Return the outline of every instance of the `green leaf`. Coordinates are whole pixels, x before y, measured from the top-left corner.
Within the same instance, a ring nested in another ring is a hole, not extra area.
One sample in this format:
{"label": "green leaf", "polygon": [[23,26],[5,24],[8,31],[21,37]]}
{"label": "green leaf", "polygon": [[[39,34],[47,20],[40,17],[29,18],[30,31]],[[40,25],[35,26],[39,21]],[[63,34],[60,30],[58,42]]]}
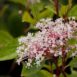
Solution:
{"label": "green leaf", "polygon": [[69,10],[68,16],[75,16],[77,19],[77,5],[75,5],[75,7],[74,5],[70,11]]}
{"label": "green leaf", "polygon": [[72,74],[66,76],[69,77],[77,77],[77,72],[73,70],[72,69]]}
{"label": "green leaf", "polygon": [[59,15],[62,16],[66,14],[68,9],[68,5],[61,5],[60,12],[59,10]]}
{"label": "green leaf", "polygon": [[53,5],[49,5],[45,7],[47,8],[46,9],[50,10],[52,14],[53,13],[55,13],[57,12],[53,9],[55,9]]}
{"label": "green leaf", "polygon": [[45,8],[44,7],[43,3],[39,2],[41,3],[36,3],[30,6],[31,10],[31,12],[34,18],[36,19],[38,16],[38,15],[40,12],[41,11]]}
{"label": "green leaf", "polygon": [[42,77],[53,77],[53,74],[48,72],[44,70],[41,70],[40,73],[41,73],[45,76]]}
{"label": "green leaf", "polygon": [[8,32],[4,31],[0,31],[0,61],[12,59],[16,57],[17,56],[16,51],[17,44],[17,40],[12,37]]}
{"label": "green leaf", "polygon": [[61,16],[67,16],[67,15],[71,9],[72,7],[72,0],[60,0],[61,5],[60,3],[61,7],[58,9],[60,9],[59,14]]}
{"label": "green leaf", "polygon": [[69,45],[73,45],[77,44],[77,40],[72,38],[73,39],[69,39],[68,42]]}
{"label": "green leaf", "polygon": [[62,73],[61,72],[60,77],[64,77]]}
{"label": "green leaf", "polygon": [[69,66],[73,67],[71,68],[76,67],[77,69],[77,57],[73,58],[73,59],[69,64]]}
{"label": "green leaf", "polygon": [[44,6],[46,5],[42,2],[38,3],[37,3],[31,6],[31,12],[33,16],[36,21],[36,22],[42,18],[51,17],[52,17],[55,12],[53,6],[54,5],[48,5]]}
{"label": "green leaf", "polygon": [[22,71],[22,75],[20,76],[24,77],[22,76],[27,77],[52,77],[52,74],[44,70],[39,69],[41,68],[36,68],[35,66],[33,67],[28,69],[24,67],[23,67]]}
{"label": "green leaf", "polygon": [[39,13],[37,18],[38,20],[42,18],[52,17],[53,16],[53,12],[51,10],[47,9],[43,11],[44,12]]}
{"label": "green leaf", "polygon": [[35,21],[26,10],[22,16],[22,22],[27,22],[33,24],[34,24]]}
{"label": "green leaf", "polygon": [[37,68],[35,65],[31,65],[33,66],[29,68],[26,68],[26,66],[24,62],[23,65],[22,74],[21,75],[26,77],[30,77],[38,72],[41,68],[42,67]]}
{"label": "green leaf", "polygon": [[[66,77],[77,77],[77,71],[74,71],[72,68],[71,71],[73,73],[69,74],[66,74]],[[64,76],[61,72],[60,77],[64,77]]]}

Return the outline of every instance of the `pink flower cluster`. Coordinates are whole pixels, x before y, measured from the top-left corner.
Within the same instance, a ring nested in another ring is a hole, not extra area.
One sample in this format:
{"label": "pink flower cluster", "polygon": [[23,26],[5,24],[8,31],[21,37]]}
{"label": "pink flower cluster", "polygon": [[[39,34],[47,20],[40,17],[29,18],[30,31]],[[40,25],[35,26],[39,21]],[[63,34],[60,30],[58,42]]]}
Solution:
{"label": "pink flower cluster", "polygon": [[[70,45],[68,45],[68,40],[72,38],[76,38],[74,34],[75,30],[76,32],[77,23],[74,19],[74,18],[68,20],[68,22],[65,22],[63,18],[56,19],[55,21],[54,21],[49,18],[47,19],[41,19],[40,22],[39,21],[36,25],[36,27],[40,29],[41,30],[35,33],[36,34],[28,33],[29,34],[25,37],[23,37],[19,38],[19,47],[17,48],[18,58],[17,62],[19,63],[25,59],[27,59],[27,61],[25,61],[27,67],[32,66],[32,64],[39,66],[40,66],[40,63],[47,59],[51,58],[52,56],[56,57],[57,56],[62,56],[62,47],[65,46],[65,48],[64,52],[67,53],[69,52],[72,46]],[[76,44],[75,47],[77,46]],[[75,53],[76,55],[76,52]]]}

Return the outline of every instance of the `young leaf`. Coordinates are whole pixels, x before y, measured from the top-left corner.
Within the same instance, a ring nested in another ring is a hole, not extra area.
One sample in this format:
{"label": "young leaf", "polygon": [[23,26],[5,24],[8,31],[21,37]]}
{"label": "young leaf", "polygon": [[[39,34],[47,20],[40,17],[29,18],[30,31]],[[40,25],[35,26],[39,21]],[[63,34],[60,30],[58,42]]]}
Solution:
{"label": "young leaf", "polygon": [[52,17],[53,16],[53,12],[51,10],[47,9],[46,10],[40,13],[39,13],[37,18],[39,19],[48,17]]}
{"label": "young leaf", "polygon": [[44,4],[42,3],[37,3],[35,4],[34,4],[30,6],[31,12],[34,18],[36,19],[37,18],[39,13],[44,9]]}
{"label": "young leaf", "polygon": [[74,7],[69,11],[68,16],[75,16],[77,19],[77,5],[74,5],[76,6],[72,6]]}
{"label": "young leaf", "polygon": [[60,16],[62,16],[66,14],[68,9],[68,5],[62,5],[60,11],[59,12]]}
{"label": "young leaf", "polygon": [[22,22],[28,22],[29,23],[34,24],[35,20],[30,16],[29,12],[25,11],[22,16]]}

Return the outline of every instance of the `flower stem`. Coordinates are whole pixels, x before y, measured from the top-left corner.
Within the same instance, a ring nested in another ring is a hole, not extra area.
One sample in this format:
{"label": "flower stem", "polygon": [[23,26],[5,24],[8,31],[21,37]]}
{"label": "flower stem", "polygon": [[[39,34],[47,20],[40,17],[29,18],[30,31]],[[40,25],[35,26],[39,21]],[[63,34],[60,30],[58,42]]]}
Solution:
{"label": "flower stem", "polygon": [[58,57],[54,57],[54,61],[56,68],[56,77],[59,77],[60,73],[60,69],[58,65]]}
{"label": "flower stem", "polygon": [[59,15],[59,11],[58,4],[59,6],[58,0],[54,0],[54,5],[57,17]]}
{"label": "flower stem", "polygon": [[66,77],[65,70],[65,61],[66,57],[65,48],[63,45],[62,50],[62,73],[64,77]]}

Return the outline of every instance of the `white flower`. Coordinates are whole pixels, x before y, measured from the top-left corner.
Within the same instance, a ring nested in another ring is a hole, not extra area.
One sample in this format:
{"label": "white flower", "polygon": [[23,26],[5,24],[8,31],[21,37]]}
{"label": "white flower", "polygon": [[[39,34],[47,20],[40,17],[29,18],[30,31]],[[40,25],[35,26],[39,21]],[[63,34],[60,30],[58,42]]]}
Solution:
{"label": "white flower", "polygon": [[27,67],[30,67],[32,65],[29,63],[27,63]]}

